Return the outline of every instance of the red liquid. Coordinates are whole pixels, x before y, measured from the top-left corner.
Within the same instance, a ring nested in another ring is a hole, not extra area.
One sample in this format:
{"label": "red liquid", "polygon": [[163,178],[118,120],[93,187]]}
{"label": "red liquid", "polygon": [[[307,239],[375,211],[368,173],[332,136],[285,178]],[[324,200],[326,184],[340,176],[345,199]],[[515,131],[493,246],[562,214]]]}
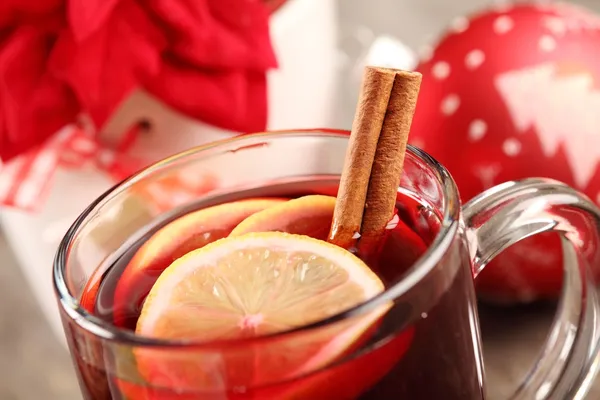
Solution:
{"label": "red liquid", "polygon": [[[401,399],[483,399],[477,376],[477,361],[469,328],[468,301],[470,279],[463,267],[456,274],[445,292],[440,294],[436,303],[428,310],[414,310],[409,303],[397,302],[378,325],[362,339],[355,350],[333,367],[295,380],[258,387],[233,387],[217,393],[191,393],[174,384],[172,388],[154,388],[142,381],[126,382],[107,373],[115,367],[99,368],[98,363],[93,366],[86,362],[87,357],[72,341],[71,348],[86,398],[91,400],[120,399],[136,400],[141,399],[310,399],[372,400]],[[399,281],[434,239],[439,228],[439,218],[430,207],[408,196],[399,194],[397,206],[400,222],[397,227],[389,232],[381,253],[375,260],[365,260],[388,287]],[[141,243],[126,251],[104,274],[98,284],[89,284],[81,297],[83,307],[106,321],[128,329],[134,329],[147,291],[132,292],[139,298],[134,303],[122,304],[115,303],[115,290],[123,271]],[[115,364],[118,360],[97,348],[95,356],[103,353],[102,362]],[[159,274],[155,273],[144,277],[150,283],[157,279]],[[330,194],[336,190],[329,189],[308,191]],[[115,314],[127,317],[114,321]]]}

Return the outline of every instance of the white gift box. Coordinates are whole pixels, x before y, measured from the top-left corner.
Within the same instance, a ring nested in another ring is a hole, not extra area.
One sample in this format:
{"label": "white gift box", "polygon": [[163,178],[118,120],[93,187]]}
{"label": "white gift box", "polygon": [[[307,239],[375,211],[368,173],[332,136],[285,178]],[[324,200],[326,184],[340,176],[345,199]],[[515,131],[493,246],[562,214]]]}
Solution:
{"label": "white gift box", "polygon": [[[332,108],[336,82],[337,39],[336,0],[290,0],[271,17],[271,37],[280,68],[270,72],[268,78],[269,117],[267,129],[284,129],[326,127],[331,125]],[[52,263],[56,249],[65,232],[80,212],[98,196],[114,184],[105,174],[91,166],[86,169],[57,169],[52,188],[42,207],[34,214],[6,208],[0,210],[0,224],[35,297],[58,337],[64,338],[52,285]],[[130,152],[150,160],[157,160],[187,148],[235,135],[235,132],[227,131],[191,119],[164,106],[161,102],[142,91],[138,91],[126,100],[105,128],[105,132],[123,132],[134,123],[142,119],[148,120],[153,124],[150,132],[141,136]],[[107,142],[119,139],[105,135]]]}

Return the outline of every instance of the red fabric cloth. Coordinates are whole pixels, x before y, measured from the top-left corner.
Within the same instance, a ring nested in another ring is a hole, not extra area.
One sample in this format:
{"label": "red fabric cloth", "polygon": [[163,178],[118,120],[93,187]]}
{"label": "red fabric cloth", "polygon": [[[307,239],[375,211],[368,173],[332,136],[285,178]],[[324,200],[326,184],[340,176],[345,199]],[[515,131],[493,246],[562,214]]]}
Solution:
{"label": "red fabric cloth", "polygon": [[48,72],[46,68],[46,60],[51,49],[51,45],[60,26],[60,19],[45,21],[48,23],[33,25],[21,25],[3,40],[0,55],[0,157],[4,160],[9,159],[39,144],[52,134],[75,119],[79,109],[77,100],[67,85]]}
{"label": "red fabric cloth", "polygon": [[86,112],[100,129],[131,91],[139,86],[146,89],[172,107],[190,116],[223,128],[246,132],[265,129],[267,116],[266,71],[277,66],[269,35],[269,10],[262,1],[250,0],[78,0],[3,0],[0,4],[0,159],[6,161],[42,143],[64,125],[74,122],[78,114]]}
{"label": "red fabric cloth", "polygon": [[146,89],[166,103],[192,117],[223,128],[243,132],[261,131],[265,129],[267,118],[267,106],[266,79],[265,74],[257,71],[202,69],[192,67],[173,58],[164,61],[158,79],[154,79],[146,85]]}
{"label": "red fabric cloth", "polygon": [[[162,51],[166,48],[166,41],[160,29],[154,25],[145,11],[133,0],[120,1],[100,27],[92,31],[77,31],[66,28],[62,31],[54,47],[49,63],[49,69],[52,75],[65,82],[74,90],[84,110],[90,115],[97,126],[102,126],[119,105],[141,82],[157,76],[160,69]],[[78,41],[77,36],[85,38]]]}

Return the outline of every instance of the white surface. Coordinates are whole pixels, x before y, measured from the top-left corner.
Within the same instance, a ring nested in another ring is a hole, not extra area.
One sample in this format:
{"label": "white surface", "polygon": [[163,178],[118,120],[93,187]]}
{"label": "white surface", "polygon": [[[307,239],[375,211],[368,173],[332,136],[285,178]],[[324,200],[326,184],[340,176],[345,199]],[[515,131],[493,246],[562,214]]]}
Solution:
{"label": "white surface", "polygon": [[62,341],[64,337],[52,285],[52,264],[55,252],[62,237],[78,214],[107,188],[111,186],[111,182],[101,175],[90,170],[68,171],[59,170],[55,177],[54,188],[51,192],[44,207],[38,214],[34,215],[19,211],[4,209],[0,214],[0,223],[5,233],[7,241],[12,249],[26,279],[44,314],[49,320],[54,331]]}

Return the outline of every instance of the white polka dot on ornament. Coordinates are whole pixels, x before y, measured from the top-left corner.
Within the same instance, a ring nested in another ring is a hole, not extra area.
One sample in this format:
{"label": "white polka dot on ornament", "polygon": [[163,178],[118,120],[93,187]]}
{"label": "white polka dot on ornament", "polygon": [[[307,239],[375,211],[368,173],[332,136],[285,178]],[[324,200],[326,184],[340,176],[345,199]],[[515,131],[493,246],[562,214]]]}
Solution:
{"label": "white polka dot on ornament", "polygon": [[503,146],[503,150],[506,155],[510,157],[513,157],[519,154],[521,150],[521,144],[517,139],[513,138],[509,138],[504,141]]}
{"label": "white polka dot on ornament", "polygon": [[471,51],[466,55],[465,60],[465,64],[468,69],[473,70],[477,69],[485,60],[485,53],[478,49],[476,49]]}
{"label": "white polka dot on ornament", "polygon": [[475,142],[481,140],[485,135],[487,131],[487,126],[486,122],[480,119],[475,119],[470,123],[469,127],[468,136],[471,141]]}
{"label": "white polka dot on ornament", "polygon": [[541,51],[546,52],[550,52],[556,49],[556,42],[554,38],[548,35],[543,35],[540,39],[538,43],[538,46]]}
{"label": "white polka dot on ornament", "polygon": [[453,32],[458,33],[462,33],[466,31],[469,27],[469,21],[466,17],[462,16],[456,18],[451,22],[450,27]]}
{"label": "white polka dot on ornament", "polygon": [[450,74],[450,66],[447,62],[443,61],[438,61],[433,65],[432,69],[432,73],[435,78],[439,80],[442,80],[447,78]]}
{"label": "white polka dot on ornament", "polygon": [[493,28],[495,33],[502,35],[507,33],[513,29],[514,25],[513,19],[509,17],[504,15],[497,18],[494,22]]}
{"label": "white polka dot on ornament", "polygon": [[458,108],[460,105],[460,99],[458,95],[454,94],[450,94],[443,99],[441,105],[441,110],[444,115],[449,116],[455,113]]}
{"label": "white polka dot on ornament", "polygon": [[561,18],[555,17],[546,17],[543,21],[543,26],[547,29],[552,33],[557,36],[564,36],[567,30],[566,23]]}

